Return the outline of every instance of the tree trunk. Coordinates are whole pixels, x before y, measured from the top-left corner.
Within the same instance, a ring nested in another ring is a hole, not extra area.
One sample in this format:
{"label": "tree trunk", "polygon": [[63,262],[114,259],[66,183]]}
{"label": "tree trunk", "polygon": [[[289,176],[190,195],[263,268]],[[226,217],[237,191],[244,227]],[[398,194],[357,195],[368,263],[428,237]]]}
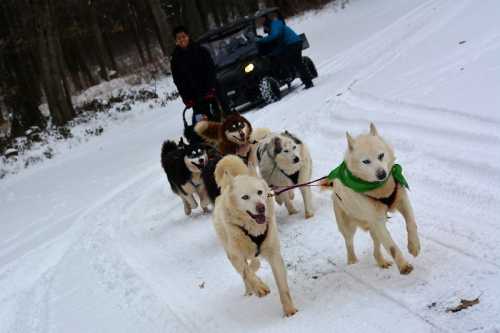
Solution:
{"label": "tree trunk", "polygon": [[35,11],[38,22],[38,48],[40,55],[40,66],[44,89],[47,100],[54,124],[59,126],[64,124],[73,117],[74,111],[63,83],[63,74],[60,66],[61,62],[57,36],[54,26],[53,17],[51,17],[51,5],[50,0],[40,0],[34,3],[37,8]]}
{"label": "tree trunk", "polygon": [[88,5],[89,23],[94,36],[96,49],[95,49],[100,68],[100,75],[104,80],[109,81],[109,78],[107,68],[108,63],[106,55],[106,50],[105,48],[101,30],[99,26],[96,8],[95,7],[95,1],[89,0]]}
{"label": "tree trunk", "polygon": [[172,52],[174,46],[172,40],[172,31],[168,23],[167,18],[160,4],[160,0],[148,0],[148,3],[155,22],[155,27],[156,33],[158,37],[162,51],[165,56],[169,56]]}
{"label": "tree trunk", "polygon": [[201,35],[204,31],[202,22],[199,10],[196,3],[196,0],[184,0],[183,3],[184,7],[182,12],[183,14],[183,22],[187,25],[191,35],[194,40]]}
{"label": "tree trunk", "polygon": [[115,54],[114,54],[112,46],[110,37],[108,33],[104,32],[103,31],[103,35],[105,47],[108,54],[109,58],[110,59],[112,68],[117,72],[119,72],[120,71],[118,65],[116,61]]}
{"label": "tree trunk", "polygon": [[130,2],[128,7],[129,11],[128,20],[130,25],[133,32],[133,36],[134,42],[138,51],[142,64],[144,65],[147,63],[144,54],[141,44],[137,26],[137,15],[136,10]]}
{"label": "tree trunk", "polygon": [[222,21],[222,24],[226,24],[229,22],[229,18],[230,14],[229,13],[227,4],[227,0],[214,0],[214,2],[220,17]]}
{"label": "tree trunk", "polygon": [[146,51],[148,62],[153,62],[152,52],[150,43],[149,32],[147,29],[148,15],[149,14],[146,9],[142,0],[136,0],[135,5],[137,16],[139,24],[138,26],[139,36],[143,36],[142,37]]}
{"label": "tree trunk", "polygon": [[204,0],[195,0],[196,4],[199,11],[199,13],[203,29],[204,32],[209,30],[210,26],[209,17],[209,7],[206,1]]}
{"label": "tree trunk", "polygon": [[78,66],[84,76],[87,80],[86,81],[86,87],[96,85],[99,81],[94,75],[92,72],[91,68],[90,68],[84,55],[85,55],[85,51],[84,46],[83,46],[81,37],[77,37],[74,41],[76,50],[75,54],[78,64]]}

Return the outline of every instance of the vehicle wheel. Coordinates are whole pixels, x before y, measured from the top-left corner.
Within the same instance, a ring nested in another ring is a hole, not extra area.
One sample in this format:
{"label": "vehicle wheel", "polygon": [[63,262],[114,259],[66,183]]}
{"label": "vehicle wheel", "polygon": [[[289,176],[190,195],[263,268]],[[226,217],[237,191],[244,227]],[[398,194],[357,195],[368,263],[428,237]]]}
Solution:
{"label": "vehicle wheel", "polygon": [[305,56],[303,58],[302,56],[302,61],[305,66],[307,71],[311,78],[316,78],[318,77],[318,73],[316,67],[313,62],[309,57]]}
{"label": "vehicle wheel", "polygon": [[259,87],[260,97],[267,103],[272,103],[277,101],[280,100],[281,96],[280,86],[277,80],[272,77],[263,77],[259,83]]}

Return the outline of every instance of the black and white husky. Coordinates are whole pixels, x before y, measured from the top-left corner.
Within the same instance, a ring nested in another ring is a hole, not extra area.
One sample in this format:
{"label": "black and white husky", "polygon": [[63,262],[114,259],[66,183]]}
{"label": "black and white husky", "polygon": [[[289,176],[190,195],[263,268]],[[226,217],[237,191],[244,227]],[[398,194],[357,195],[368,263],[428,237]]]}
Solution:
{"label": "black and white husky", "polygon": [[179,144],[169,140],[164,142],[161,151],[161,163],[170,184],[172,191],[180,197],[184,205],[184,210],[186,215],[190,215],[192,210],[199,207],[194,195],[196,193],[199,198],[200,204],[204,212],[208,212],[209,200],[205,186],[200,173],[208,161],[207,152],[204,146],[199,144],[185,144],[181,138]]}
{"label": "black and white husky", "polygon": [[[310,181],[312,173],[312,160],[307,146],[299,139],[288,131],[278,134],[265,129],[257,129],[255,137],[257,144],[256,148],[254,149],[261,176],[265,179],[269,186],[277,189]],[[298,212],[293,205],[294,191],[290,190],[275,197],[276,201],[279,205],[285,204],[289,214],[294,214]],[[309,187],[301,187],[300,189],[303,199],[306,219],[312,217],[314,214],[311,191]]]}

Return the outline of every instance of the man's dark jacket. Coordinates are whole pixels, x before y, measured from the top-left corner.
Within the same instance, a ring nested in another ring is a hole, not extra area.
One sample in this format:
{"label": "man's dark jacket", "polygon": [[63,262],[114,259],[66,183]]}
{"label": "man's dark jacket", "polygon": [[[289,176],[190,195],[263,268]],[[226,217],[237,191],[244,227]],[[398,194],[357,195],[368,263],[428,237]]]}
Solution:
{"label": "man's dark jacket", "polygon": [[216,75],[215,66],[209,52],[206,48],[202,47],[195,43],[191,43],[187,48],[183,49],[177,46],[172,54],[171,65],[171,69],[174,81],[181,96],[184,101],[192,100],[196,102],[202,99],[210,89],[216,89]]}

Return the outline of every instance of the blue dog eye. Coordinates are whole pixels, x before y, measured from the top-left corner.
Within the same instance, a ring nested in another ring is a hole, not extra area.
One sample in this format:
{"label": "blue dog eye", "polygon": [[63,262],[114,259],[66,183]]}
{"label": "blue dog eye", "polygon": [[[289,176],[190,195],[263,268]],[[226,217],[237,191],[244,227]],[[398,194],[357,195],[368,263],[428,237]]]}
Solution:
{"label": "blue dog eye", "polygon": [[371,162],[371,161],[367,159],[362,161],[364,164],[370,164]]}

